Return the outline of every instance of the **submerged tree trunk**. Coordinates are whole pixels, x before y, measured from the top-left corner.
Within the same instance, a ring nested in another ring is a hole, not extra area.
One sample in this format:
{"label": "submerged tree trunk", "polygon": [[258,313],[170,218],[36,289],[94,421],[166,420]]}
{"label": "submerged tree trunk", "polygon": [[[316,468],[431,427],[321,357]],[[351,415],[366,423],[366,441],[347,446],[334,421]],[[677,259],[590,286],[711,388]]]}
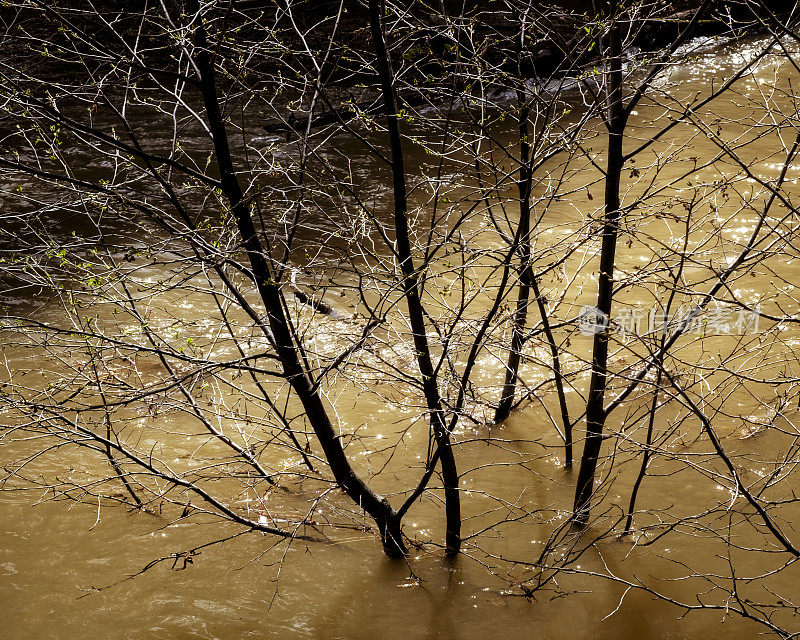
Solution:
{"label": "submerged tree trunk", "polygon": [[[655,78],[667,65],[671,55],[695,33],[701,18],[712,2],[705,0],[695,11],[691,19],[672,42],[668,50],[651,68],[625,105],[623,93],[622,43],[623,29],[628,29],[628,25],[620,14],[623,5],[616,0],[607,0],[602,6],[610,24],[608,39],[608,68],[605,81],[606,119],[608,138],[604,216],[598,285],[597,309],[606,321],[606,329],[610,324],[613,296],[616,245],[619,231],[621,175],[624,163],[648,147],[655,138],[642,144],[627,156],[623,155],[623,139],[628,117]],[[649,365],[608,407],[603,407],[607,384],[608,330],[600,330],[593,336],[592,371],[586,409],[586,438],[577,480],[572,521],[582,525],[588,522],[605,422],[609,413],[639,384],[653,364]],[[729,79],[723,86],[715,90],[694,109],[708,103],[730,87],[735,79]],[[663,355],[681,332],[676,332],[663,346],[659,353]],[[665,134],[677,120],[661,131]]]}
{"label": "submerged tree trunk", "polygon": [[228,138],[218,99],[212,55],[208,49],[203,25],[196,30],[196,43],[198,50],[195,61],[200,76],[199,84],[219,169],[222,190],[229,202],[250,264],[253,278],[266,311],[269,326],[285,377],[301,401],[310,424],[319,440],[338,486],[374,519],[379,529],[385,553],[391,557],[402,557],[406,551],[402,541],[399,518],[386,498],[374,492],[355,472],[345,454],[339,437],[331,422],[318,391],[301,363],[288,317],[285,312],[283,294],[276,284],[253,220],[250,206],[242,191],[234,170]]}
{"label": "submerged tree trunk", "polygon": [[559,408],[564,428],[565,452],[565,467],[572,468],[572,426],[569,418],[560,364],[559,350],[552,332],[544,300],[539,289],[531,262],[531,198],[533,175],[529,129],[530,108],[525,85],[521,80],[522,60],[527,14],[520,18],[520,32],[517,41],[517,64],[520,82],[517,86],[518,118],[518,128],[520,144],[520,175],[517,183],[520,205],[520,214],[518,235],[521,270],[517,304],[513,322],[512,337],[501,398],[494,416],[495,423],[501,422],[507,418],[513,405],[517,385],[522,352],[525,342],[524,336],[527,324],[527,312],[531,291],[537,304],[553,362],[553,372],[559,400]]}
{"label": "submerged tree trunk", "polygon": [[[619,25],[615,21],[610,30],[610,46],[609,67],[606,84],[608,140],[604,216],[598,285],[597,309],[603,318],[610,321],[612,306],[615,259],[620,215],[620,183],[623,164],[623,138],[627,117],[623,106],[622,81],[621,37]],[[608,335],[608,321],[605,327],[596,327],[597,331],[594,335],[591,377],[586,409],[586,438],[578,475],[573,511],[573,523],[584,524],[588,522],[606,415],[603,404],[607,385]]]}
{"label": "submerged tree trunk", "polygon": [[[530,202],[532,183],[530,160],[531,149],[528,123],[530,109],[524,86],[521,80],[517,86],[518,118],[518,128],[520,144],[520,166],[517,184],[519,199],[519,227],[518,231],[520,263],[520,278],[516,308],[513,320],[511,344],[505,371],[505,377],[501,397],[493,419],[497,424],[508,417],[513,404],[517,383],[522,350],[525,342],[524,335],[527,322],[527,314],[533,274],[531,263],[530,224]],[[517,66],[520,70],[525,33],[525,18],[520,17],[520,31],[517,41]]]}
{"label": "submerged tree trunk", "polygon": [[403,276],[403,291],[406,299],[416,355],[432,429],[439,448],[445,494],[446,526],[446,554],[455,556],[461,548],[461,519],[459,481],[451,440],[451,435],[446,423],[427,336],[418,275],[413,262],[407,216],[407,195],[404,159],[397,115],[397,107],[390,56],[386,46],[382,23],[383,3],[379,0],[369,0],[370,24],[376,56],[376,61],[382,89],[389,141],[391,148],[391,166],[393,185],[396,250]]}
{"label": "submerged tree trunk", "polygon": [[523,165],[520,169],[521,176],[518,185],[520,197],[520,245],[519,249],[521,266],[520,281],[515,313],[513,320],[512,337],[501,398],[495,413],[494,421],[498,423],[508,418],[514,400],[522,351],[525,342],[524,335],[527,322],[527,315],[531,286],[533,278],[532,268],[530,264],[531,253],[530,248],[530,201],[531,181],[528,164],[527,121],[528,113],[527,106],[520,109],[520,128],[522,156]]}
{"label": "submerged tree trunk", "polygon": [[654,388],[653,396],[649,413],[645,445],[642,460],[639,471],[631,492],[625,525],[622,535],[628,535],[631,531],[633,521],[634,511],[639,490],[643,480],[647,473],[652,454],[651,448],[653,435],[656,409],[658,408],[658,402],[662,372],[661,363],[659,362]]}
{"label": "submerged tree trunk", "polygon": [[535,275],[531,280],[531,284],[537,305],[539,309],[544,332],[551,352],[554,379],[559,403],[559,409],[564,429],[565,458],[564,467],[571,470],[573,462],[573,448],[572,423],[569,417],[569,412],[567,404],[560,359],[559,348],[554,337],[548,316],[545,297],[541,294]]}

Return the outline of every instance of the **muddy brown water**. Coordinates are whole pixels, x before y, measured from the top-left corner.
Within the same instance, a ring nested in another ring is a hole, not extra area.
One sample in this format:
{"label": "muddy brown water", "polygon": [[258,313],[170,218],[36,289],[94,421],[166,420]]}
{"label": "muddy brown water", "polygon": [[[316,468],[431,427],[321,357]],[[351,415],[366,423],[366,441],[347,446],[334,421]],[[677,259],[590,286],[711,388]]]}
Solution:
{"label": "muddy brown water", "polygon": [[[523,562],[534,561],[551,531],[564,521],[573,496],[574,474],[561,469],[559,441],[539,404],[526,404],[501,426],[464,426],[458,433],[457,461],[462,470],[466,535],[525,512],[529,515],[482,532],[453,566],[435,548],[413,549],[406,562],[393,562],[382,556],[374,536],[350,530],[330,530],[331,543],[300,543],[270,551],[274,540],[256,533],[203,549],[184,570],[166,561],[129,580],[152,561],[240,531],[236,527],[201,518],[179,523],[104,505],[45,501],[46,493],[38,489],[2,494],[0,511],[0,608],[3,638],[152,638],[167,639],[210,638],[429,639],[528,638],[569,639],[752,638],[763,628],[718,610],[689,614],[644,592],[584,572],[606,570],[692,604],[710,584],[687,574],[727,571],[722,541],[698,531],[668,535],[650,546],[607,537],[573,564],[578,573],[559,575],[560,594],[544,590],[528,600],[512,585],[527,575]],[[408,427],[397,460],[376,481],[377,489],[388,493],[415,484],[420,468],[408,464],[424,452],[425,429],[414,420],[415,406],[391,408],[353,383],[337,387],[340,426],[360,429],[365,437],[349,449],[363,472],[363,453]],[[708,445],[698,439],[699,425],[690,421],[666,447],[676,455],[658,462],[660,477],[645,479],[638,506],[675,517],[701,512],[728,492],[710,476],[687,469],[681,456],[697,456],[713,468]],[[709,45],[701,55],[670,72],[671,94],[678,100],[734,67],[748,51]],[[733,122],[743,114],[740,99],[777,88],[788,92],[798,74],[769,58],[740,84],[737,98],[719,100],[712,109]],[[767,431],[751,438],[737,437],[738,422],[721,418],[718,424],[737,453],[756,461],[785,446],[785,436]],[[407,514],[404,530],[412,538],[441,541],[443,520],[439,502],[425,498]],[[598,199],[581,198],[548,211],[537,243],[574,221],[578,210],[597,208]],[[772,273],[747,281],[752,294],[770,290],[777,276],[797,282],[796,256],[782,256],[771,262]],[[739,572],[752,575],[778,567],[787,559],[777,554],[741,552],[735,554]],[[626,504],[637,463],[622,460],[609,489],[609,503]],[[80,477],[85,460],[80,452],[41,460],[42,470]],[[682,347],[682,359],[707,364],[714,349],[724,351],[733,339],[722,337],[715,342]],[[757,169],[775,179],[774,139],[753,142],[747,152],[763,160]],[[797,598],[798,571],[795,564],[766,582],[771,589]],[[750,395],[744,387],[725,402],[733,414],[746,414],[758,409],[756,384]],[[630,272],[649,258],[642,243],[620,253],[620,269]],[[659,242],[672,242],[677,226],[660,220],[642,227]],[[659,107],[642,107],[633,119],[642,138],[657,119]],[[744,212],[728,227],[731,243],[752,230],[753,217]],[[58,320],[59,308],[41,306],[31,291],[31,299],[17,300],[18,306]],[[188,297],[181,317],[200,320],[209,312],[202,302]],[[796,348],[798,335],[787,329],[775,351],[797,372],[796,365],[780,350]],[[39,356],[27,350],[4,347],[3,358],[18,364]],[[593,280],[569,296],[576,307],[592,300]],[[744,526],[737,543],[764,547],[765,538]],[[14,458],[31,443],[6,443],[0,453]],[[697,132],[679,127],[669,144],[680,144]],[[590,339],[577,337],[572,351],[586,358]],[[184,427],[171,415],[162,426],[172,437]],[[192,446],[175,443],[176,461],[192,456]],[[273,493],[276,511],[297,506]],[[790,433],[798,412],[789,412],[781,426]],[[721,261],[732,247],[717,247],[708,254]],[[800,537],[791,521],[781,525],[797,543]],[[671,416],[658,414],[657,431],[666,430]],[[787,193],[796,194],[797,172],[791,171]],[[678,176],[685,166],[663,169],[662,177]],[[526,371],[532,381],[544,375],[531,364]],[[720,603],[720,593],[709,593],[705,600]],[[280,453],[271,453],[270,464],[280,465]],[[697,141],[698,156],[712,151]],[[789,616],[780,618],[790,628],[798,629]],[[576,393],[570,394],[571,410],[577,411]],[[331,334],[344,329],[328,322]]]}

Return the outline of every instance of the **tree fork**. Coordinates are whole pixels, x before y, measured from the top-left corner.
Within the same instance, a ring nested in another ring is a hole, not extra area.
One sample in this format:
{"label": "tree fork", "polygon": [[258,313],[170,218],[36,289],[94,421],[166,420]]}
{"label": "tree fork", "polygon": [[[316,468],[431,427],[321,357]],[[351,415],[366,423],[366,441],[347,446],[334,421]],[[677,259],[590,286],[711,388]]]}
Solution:
{"label": "tree fork", "polygon": [[446,553],[451,556],[459,553],[461,545],[461,516],[459,486],[459,478],[452,448],[451,435],[445,421],[434,367],[427,338],[419,284],[412,257],[407,216],[407,197],[404,159],[397,115],[397,107],[390,56],[385,41],[382,24],[383,2],[379,0],[369,0],[369,16],[379,78],[381,83],[388,134],[391,150],[391,166],[393,185],[396,249],[402,270],[404,295],[406,299],[417,359],[433,432],[439,446],[443,482],[445,491],[446,531]]}
{"label": "tree fork", "polygon": [[[603,226],[598,287],[597,310],[608,320],[611,316],[616,246],[619,228],[620,206],[620,183],[624,160],[623,153],[623,138],[627,117],[623,104],[622,83],[621,35],[619,26],[615,20],[610,28],[610,69],[608,75],[606,93],[608,104],[608,156],[605,187],[605,213]],[[606,412],[603,405],[607,382],[608,343],[609,339],[607,327],[601,328],[594,334],[591,377],[586,410],[586,437],[577,480],[572,521],[579,525],[585,525],[589,518],[597,466],[602,443]]]}
{"label": "tree fork", "polygon": [[282,293],[275,284],[252,218],[251,211],[234,171],[227,134],[219,103],[212,57],[208,48],[204,26],[200,23],[195,32],[195,43],[198,50],[195,59],[199,75],[199,86],[219,168],[222,190],[229,202],[252,270],[253,278],[265,308],[285,377],[301,401],[309,421],[319,440],[338,486],[376,521],[380,530],[384,551],[388,557],[400,557],[406,554],[400,531],[400,523],[388,500],[370,489],[352,468],[320,397],[300,362],[289,325],[283,309]]}

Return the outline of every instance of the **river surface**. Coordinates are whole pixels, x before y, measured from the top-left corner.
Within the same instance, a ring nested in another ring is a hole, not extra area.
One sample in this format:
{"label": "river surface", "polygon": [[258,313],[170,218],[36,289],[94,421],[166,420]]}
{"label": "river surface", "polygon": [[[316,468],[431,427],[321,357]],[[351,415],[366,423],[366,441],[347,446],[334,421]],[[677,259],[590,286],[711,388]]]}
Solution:
{"label": "river surface", "polygon": [[[466,535],[465,553],[451,566],[435,546],[412,549],[407,561],[390,561],[382,555],[374,536],[355,530],[321,528],[332,540],[327,543],[296,542],[273,549],[276,540],[254,532],[200,550],[188,564],[170,559],[147,568],[153,561],[241,532],[241,528],[202,517],[176,523],[170,514],[148,515],[96,503],[52,502],[42,489],[2,493],[0,504],[0,613],[3,638],[107,639],[306,638],[359,640],[407,638],[456,639],[490,638],[651,639],[752,638],[764,628],[718,610],[689,613],[639,590],[588,573],[609,572],[646,585],[680,601],[697,604],[697,593],[710,592],[706,601],[725,602],[705,578],[689,575],[729,571],[724,539],[687,526],[646,545],[655,534],[602,538],[558,577],[559,591],[544,589],[527,598],[515,584],[523,581],[552,531],[565,522],[572,500],[576,473],[563,470],[561,444],[540,402],[525,403],[501,426],[465,423],[457,433],[457,459],[463,478]],[[389,493],[414,484],[421,470],[408,462],[423,455],[427,428],[416,419],[416,404],[395,396],[394,408],[363,389],[382,383],[379,379],[334,385],[341,427],[360,430],[349,451],[364,471],[361,459],[404,432],[398,460],[378,452],[368,468],[390,465],[376,480],[378,490]],[[637,525],[699,513],[730,497],[723,480],[686,466],[687,458],[705,469],[722,469],[699,434],[699,424],[686,419],[663,444],[668,454],[658,460],[658,475],[644,480],[637,508],[652,510]],[[708,107],[730,127],[738,123],[750,143],[744,153],[756,162],[755,171],[774,181],[783,160],[773,138],[747,132],[748,102],[769,93],[784,108],[798,75],[769,57],[740,82],[736,93]],[[786,450],[786,433],[749,432],[747,418],[768,410],[762,385],[733,386],[716,424],[729,448],[755,468],[774,451]],[[747,46],[708,43],[697,56],[669,72],[670,87],[663,103],[680,102],[727,73],[761,45],[753,40]],[[568,177],[582,189],[577,197],[549,205],[535,242],[545,251],[573,233],[582,216],[598,208],[603,188],[585,175]],[[780,283],[797,283],[797,256],[784,253],[739,286],[742,298],[753,302]],[[703,259],[725,261],[754,228],[753,213],[719,205],[727,242],[707,247]],[[578,270],[578,280],[555,315],[561,319],[574,317],[580,305],[594,301],[596,281],[579,275],[584,261],[591,266],[597,246],[588,242],[566,269]],[[409,512],[403,529],[409,537],[440,542],[443,516],[438,501],[425,498]],[[639,460],[622,442],[617,466],[606,478],[609,504],[626,505]],[[209,301],[188,295],[154,302],[155,318],[164,309],[197,329],[212,311]],[[93,477],[85,453],[73,451],[45,457],[28,470]],[[3,302],[19,313],[58,323],[61,308],[32,291],[28,297],[9,293]],[[715,341],[685,343],[680,352],[682,361],[713,369],[715,355],[730,348],[738,338],[721,337]],[[799,343],[796,328],[782,331],[775,347],[758,352],[764,367],[799,372],[788,354]],[[652,247],[680,239],[678,222],[646,217],[642,211],[639,230]],[[175,465],[191,464],[194,444],[181,444],[181,415],[169,414],[160,425],[176,453]],[[783,565],[781,554],[734,552],[741,574],[764,572]],[[32,349],[5,345],[2,356],[13,367],[56,367],[45,355]],[[622,248],[618,268],[626,275],[654,262],[646,241]],[[634,114],[629,145],[660,125],[660,106],[643,106]],[[796,598],[799,570],[793,564],[762,584]],[[271,517],[298,513],[304,502],[276,491],[269,494]],[[346,322],[325,320],[316,339],[333,344],[354,328]],[[768,544],[759,528],[736,529],[740,546]],[[590,338],[575,336],[570,367],[589,357]],[[660,149],[680,146],[699,131],[679,126]],[[660,169],[660,180],[678,180],[690,159]],[[686,276],[702,290],[709,284],[701,259]],[[14,460],[32,443],[6,442],[0,454]],[[523,373],[531,387],[548,376],[531,361]],[[656,433],[669,433],[675,412],[657,414]],[[701,137],[692,142],[695,155],[708,158],[715,148]],[[791,436],[797,414],[797,398],[780,423]],[[621,300],[647,306],[653,298],[634,289]],[[788,507],[782,513],[784,531],[800,544]],[[717,165],[690,178],[710,183],[719,176]],[[488,356],[476,383],[489,380],[496,369]],[[790,170],[787,193],[797,193],[798,170]],[[235,403],[235,392],[229,388],[213,398]],[[576,391],[568,396],[573,415],[581,413]],[[157,270],[142,268],[141,278],[158,278]],[[271,452],[270,467],[281,467],[281,455]],[[796,631],[797,623],[780,613],[780,621]],[[548,353],[541,343],[533,348],[544,362]],[[408,354],[398,353],[398,366],[409,366]],[[653,198],[650,211],[669,204]],[[14,205],[10,196],[2,206],[6,215]],[[742,179],[739,191],[755,187]],[[630,180],[628,198],[639,188]],[[583,373],[575,386],[586,388]],[[717,392],[727,393],[723,377]]]}

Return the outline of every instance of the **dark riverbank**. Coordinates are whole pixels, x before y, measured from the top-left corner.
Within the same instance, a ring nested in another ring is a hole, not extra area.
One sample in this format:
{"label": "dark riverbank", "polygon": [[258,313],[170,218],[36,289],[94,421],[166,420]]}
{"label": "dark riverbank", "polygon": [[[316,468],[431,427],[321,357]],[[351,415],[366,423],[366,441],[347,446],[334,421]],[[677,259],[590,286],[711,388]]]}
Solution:
{"label": "dark riverbank", "polygon": [[[596,14],[591,2],[565,2],[537,5],[523,16],[505,1],[457,3],[445,1],[437,13],[424,3],[408,3],[406,19],[387,25],[387,38],[396,44],[392,50],[393,64],[398,79],[400,105],[410,109],[442,101],[442,88],[455,83],[454,90],[463,91],[468,83],[460,73],[465,65],[476,64],[482,71],[482,81],[498,90],[507,89],[507,77],[545,80],[565,75],[576,75],[597,62],[603,17]],[[306,44],[314,42],[321,52],[331,43],[331,52],[320,72],[320,80],[328,86],[329,104],[317,106],[311,122],[312,128],[347,121],[359,114],[374,115],[381,110],[373,77],[361,62],[369,56],[370,37],[365,9],[353,0],[346,0],[337,18],[339,2],[308,2],[296,25],[306,30]],[[679,0],[630,9],[621,15],[628,27],[624,45],[628,53],[640,53],[643,59],[659,53],[689,33],[691,37],[764,32],[770,28],[773,17],[790,11],[794,3],[783,0],[765,0],[757,13],[748,2],[691,2]],[[302,109],[287,114],[279,121],[265,124],[268,133],[286,133],[307,123],[308,112]],[[347,52],[358,52],[359,66],[351,66]],[[335,31],[319,25],[339,23]],[[296,34],[286,31],[286,37],[292,42]],[[518,38],[524,24],[525,38]],[[335,105],[336,96],[345,104]],[[318,19],[327,14],[327,23]]]}

